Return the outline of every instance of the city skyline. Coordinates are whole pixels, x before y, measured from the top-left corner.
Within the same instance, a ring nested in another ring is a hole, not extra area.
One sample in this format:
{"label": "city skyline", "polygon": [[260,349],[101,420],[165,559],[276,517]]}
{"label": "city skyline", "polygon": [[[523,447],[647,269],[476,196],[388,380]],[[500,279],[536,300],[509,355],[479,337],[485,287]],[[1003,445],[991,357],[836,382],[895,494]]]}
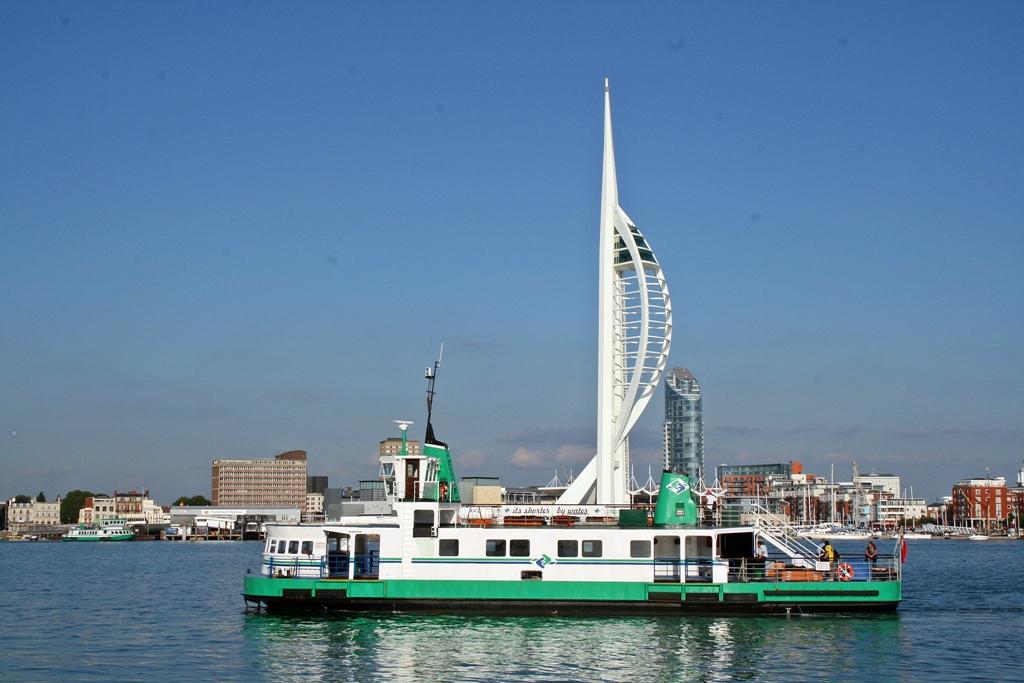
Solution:
{"label": "city skyline", "polygon": [[[601,82],[608,76],[615,89],[620,188],[637,223],[654,242],[674,298],[674,347],[668,363],[691,368],[704,385],[705,466],[795,460],[823,475],[832,462],[900,473],[925,498],[948,494],[951,483],[990,472],[1011,478],[1024,454],[1022,270],[1024,194],[1017,152],[1024,148],[1024,93],[1005,87],[1024,67],[1016,36],[1024,8],[1010,4],[923,13],[908,5],[882,9],[652,6],[642,13],[606,4],[545,8],[545,19],[499,7],[212,8],[89,7],[11,4],[0,6],[0,80],[12,105],[0,111],[0,314],[0,495],[137,488],[164,500],[207,490],[210,461],[306,449],[317,472],[348,483],[376,476],[375,449],[397,418],[424,424],[422,369],[446,342],[434,420],[439,438],[451,444],[459,476],[498,474],[510,484],[546,482],[555,467],[581,469],[595,451],[595,300],[601,145]],[[648,410],[631,432],[630,457],[638,473],[662,460],[662,411]]]}

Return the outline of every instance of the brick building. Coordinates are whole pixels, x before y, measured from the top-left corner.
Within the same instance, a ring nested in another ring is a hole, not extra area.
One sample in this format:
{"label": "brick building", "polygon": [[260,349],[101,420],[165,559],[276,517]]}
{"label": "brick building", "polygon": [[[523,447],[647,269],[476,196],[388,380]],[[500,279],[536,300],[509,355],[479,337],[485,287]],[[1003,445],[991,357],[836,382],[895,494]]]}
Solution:
{"label": "brick building", "polygon": [[741,465],[719,465],[717,469],[717,477],[719,484],[725,491],[727,496],[752,496],[765,495],[771,490],[772,480],[777,479],[789,480],[791,475],[804,473],[800,461],[790,461],[786,463],[757,464]]}
{"label": "brick building", "polygon": [[1004,477],[967,479],[957,482],[952,489],[952,518],[956,524],[978,527],[996,524],[1002,525],[1013,510],[1010,500],[1010,495]]}

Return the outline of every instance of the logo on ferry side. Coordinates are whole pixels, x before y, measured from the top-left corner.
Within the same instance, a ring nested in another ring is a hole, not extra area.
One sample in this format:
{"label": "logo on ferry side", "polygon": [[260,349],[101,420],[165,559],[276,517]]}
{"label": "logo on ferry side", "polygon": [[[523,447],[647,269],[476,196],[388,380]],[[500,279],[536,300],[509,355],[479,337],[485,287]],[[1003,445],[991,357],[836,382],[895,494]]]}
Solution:
{"label": "logo on ferry side", "polygon": [[681,479],[675,479],[668,483],[666,487],[669,491],[677,495],[681,494],[689,488],[687,484]]}
{"label": "logo on ferry side", "polygon": [[554,560],[545,554],[540,558],[533,561],[540,569],[544,569],[547,565],[555,563],[555,560]]}

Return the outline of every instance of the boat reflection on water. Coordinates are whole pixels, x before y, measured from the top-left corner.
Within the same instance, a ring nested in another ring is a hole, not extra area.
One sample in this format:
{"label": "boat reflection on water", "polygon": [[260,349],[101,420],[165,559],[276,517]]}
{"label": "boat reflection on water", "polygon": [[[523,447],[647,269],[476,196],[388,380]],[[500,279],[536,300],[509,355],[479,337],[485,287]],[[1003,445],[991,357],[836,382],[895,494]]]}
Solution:
{"label": "boat reflection on water", "polygon": [[827,655],[832,671],[848,675],[879,675],[899,665],[901,626],[898,614],[849,618],[798,616],[782,621],[778,618],[725,618],[631,617],[627,618],[473,617],[412,615],[308,617],[250,614],[245,618],[244,637],[264,669],[261,674],[271,680],[379,678],[393,680],[599,680],[622,681],[650,680],[801,679],[818,668],[818,657]]}

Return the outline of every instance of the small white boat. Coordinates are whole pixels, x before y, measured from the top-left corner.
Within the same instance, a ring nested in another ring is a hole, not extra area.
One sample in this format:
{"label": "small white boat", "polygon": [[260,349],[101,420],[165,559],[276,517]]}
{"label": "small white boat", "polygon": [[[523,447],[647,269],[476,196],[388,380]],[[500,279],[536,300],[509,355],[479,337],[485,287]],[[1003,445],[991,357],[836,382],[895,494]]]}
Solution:
{"label": "small white boat", "polygon": [[968,540],[975,541],[986,541],[990,539],[987,535],[979,534],[974,534],[970,536],[969,535]]}
{"label": "small white boat", "polygon": [[870,540],[873,536],[871,531],[849,527],[843,527],[836,525],[825,524],[805,529],[797,533],[802,537],[814,540]]}
{"label": "small white boat", "polygon": [[933,535],[919,532],[908,532],[903,534],[903,538],[906,540],[930,540]]}

